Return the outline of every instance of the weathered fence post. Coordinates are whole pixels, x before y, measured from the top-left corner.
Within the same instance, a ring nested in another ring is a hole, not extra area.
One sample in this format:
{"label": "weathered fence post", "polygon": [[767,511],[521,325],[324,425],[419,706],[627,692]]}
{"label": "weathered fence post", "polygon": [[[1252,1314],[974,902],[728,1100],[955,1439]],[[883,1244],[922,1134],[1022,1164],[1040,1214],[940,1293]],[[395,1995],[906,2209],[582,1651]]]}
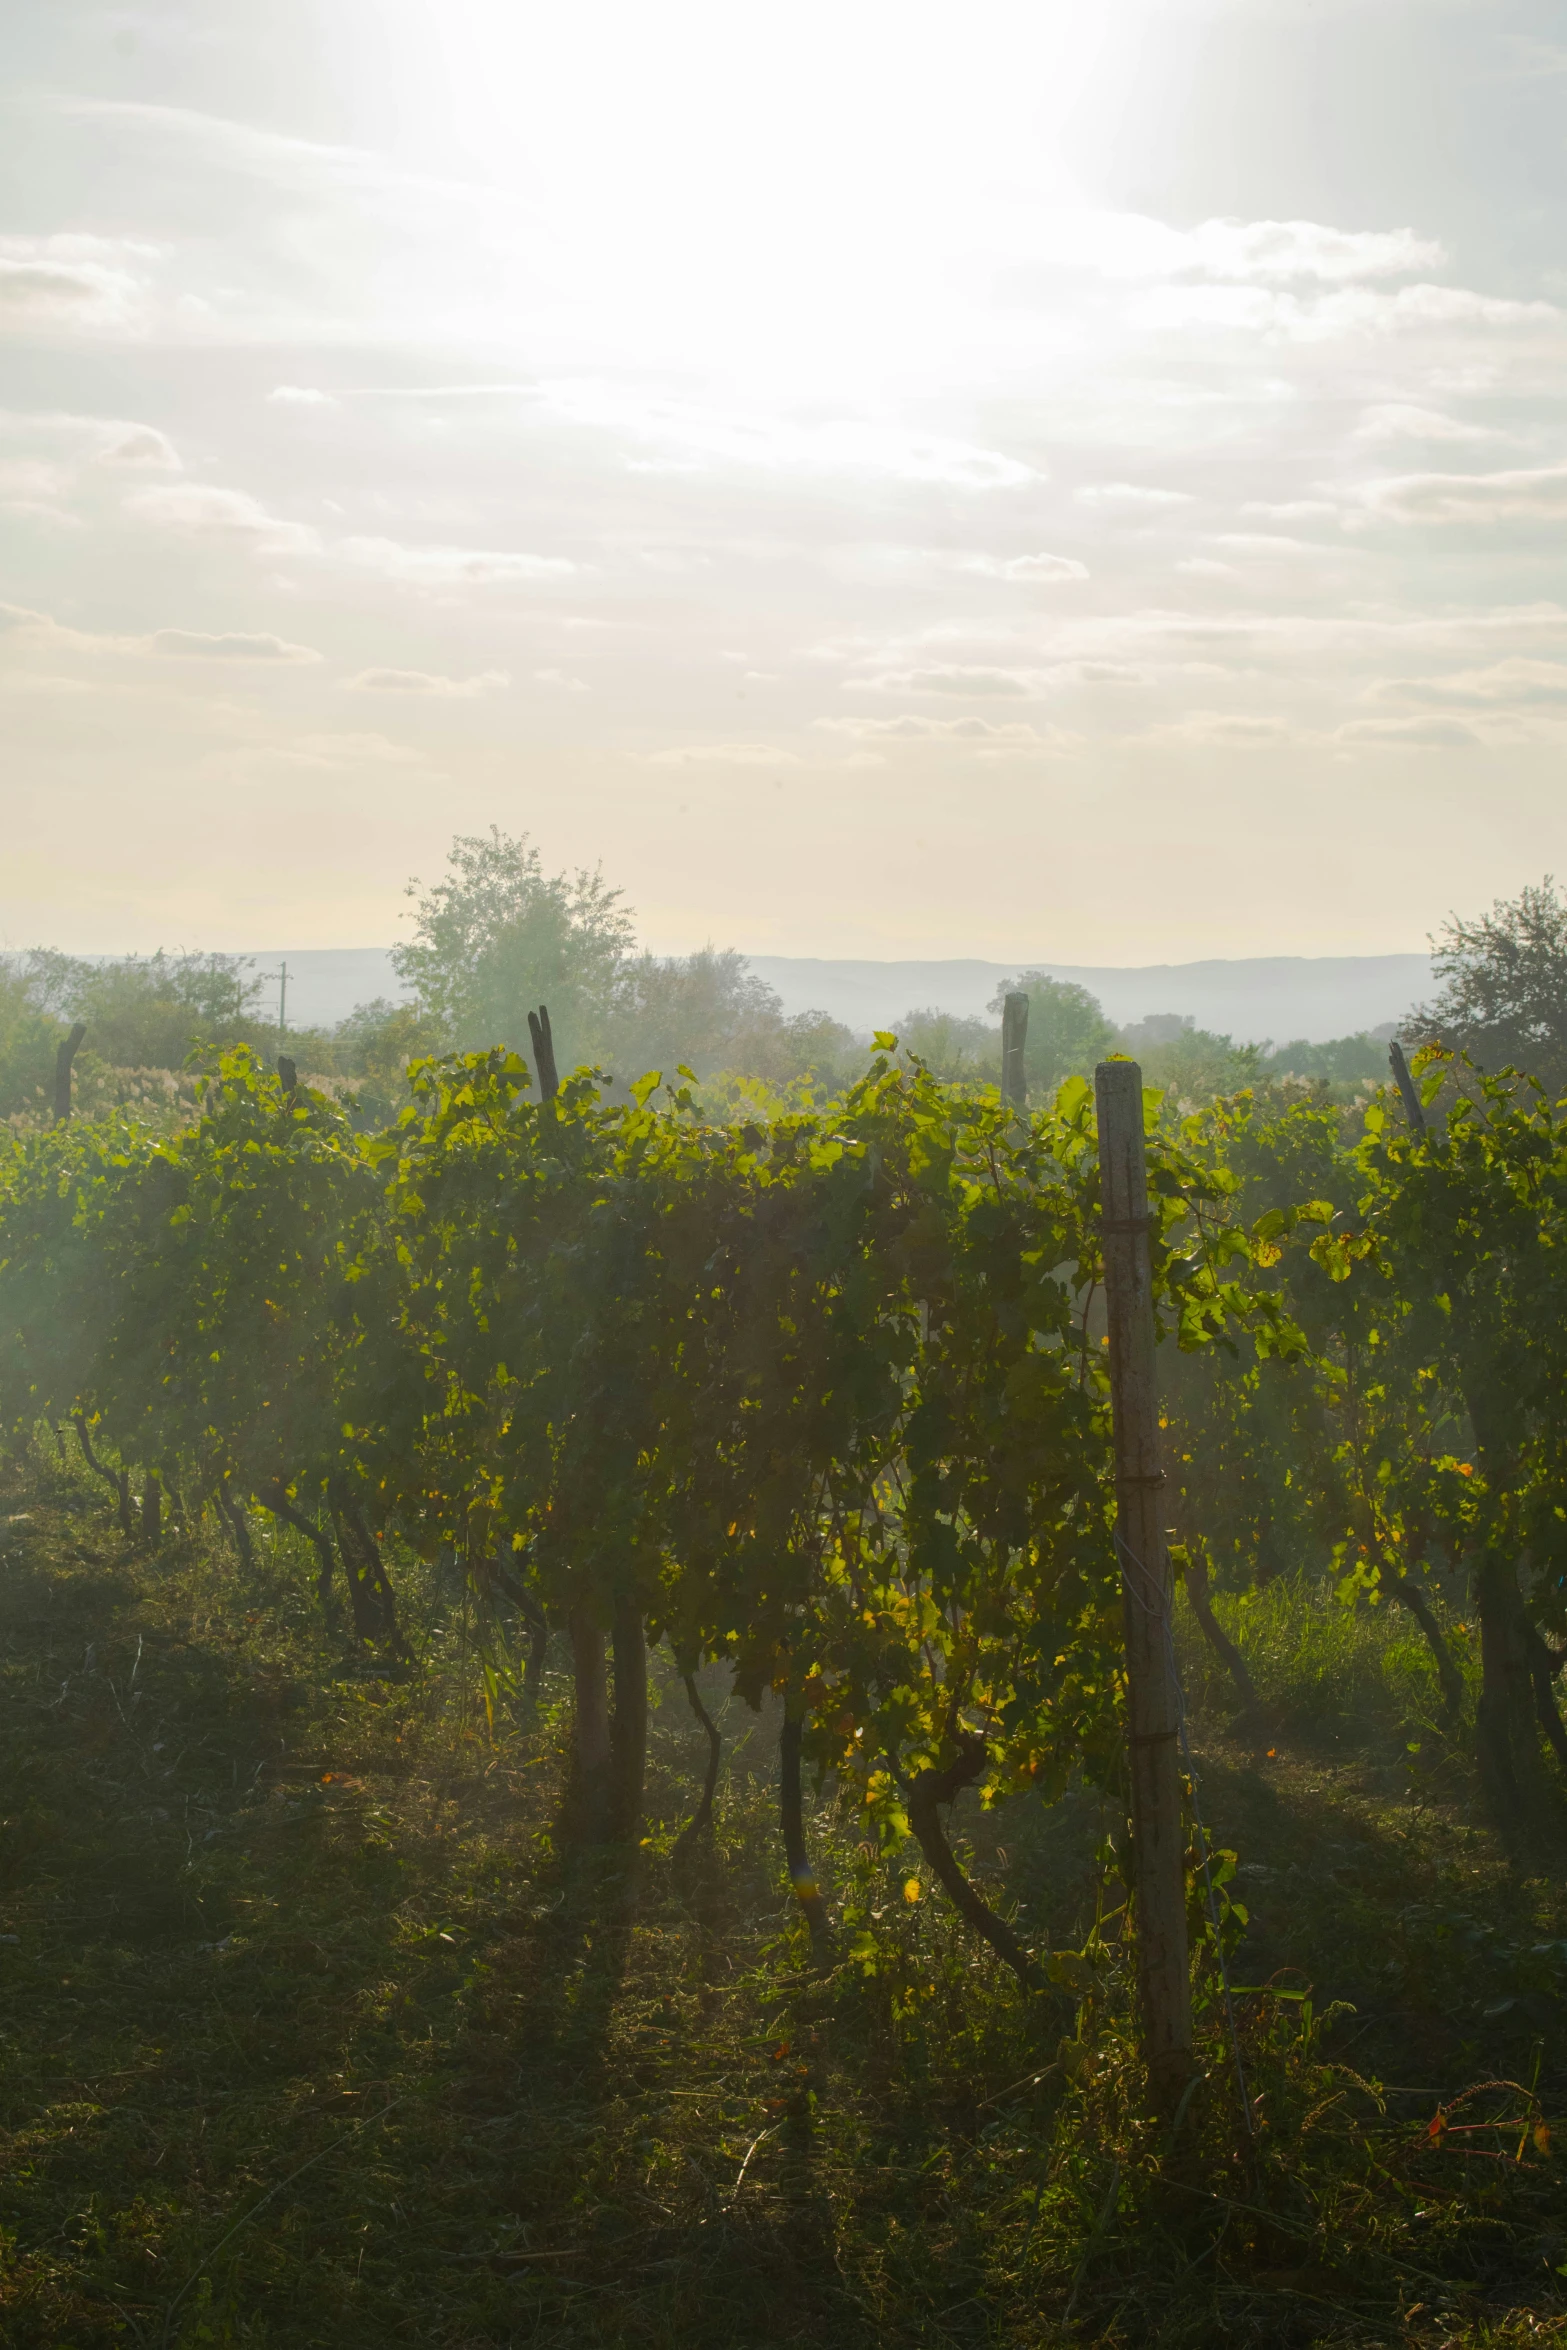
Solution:
{"label": "weathered fence post", "polygon": [[61,1041],[57,1049],[53,1111],[55,1123],[63,1123],[70,1118],[72,1111],[72,1074],[74,1059],[86,1033],[85,1025],[78,1021]]}
{"label": "weathered fence post", "polygon": [[1396,1039],[1389,1044],[1389,1062],[1411,1128],[1416,1136],[1423,1136],[1427,1127],[1423,1105],[1401,1044]]}
{"label": "weathered fence post", "polygon": [[534,1048],[541,1099],[554,1099],[558,1092],[558,1076],[549,1015],[546,1007],[541,1005],[536,1013],[531,1009],[528,1014],[529,1029]]}
{"label": "weathered fence post", "polygon": [[1027,1094],[1025,1052],[1029,1005],[1027,993],[1014,992],[1007,995],[1003,1003],[1001,1093],[1004,1101],[1020,1112],[1026,1108]]}
{"label": "weathered fence post", "polygon": [[1145,2061],[1153,2102],[1172,2114],[1194,2072],[1179,1747],[1180,1713],[1172,1640],[1173,1582],[1163,1526],[1162,1493],[1141,1070],[1135,1062],[1111,1060],[1096,1069],[1103,1240],[1117,1487],[1117,1547],[1121,1566],[1127,1666],[1133,1876],[1138,1980]]}

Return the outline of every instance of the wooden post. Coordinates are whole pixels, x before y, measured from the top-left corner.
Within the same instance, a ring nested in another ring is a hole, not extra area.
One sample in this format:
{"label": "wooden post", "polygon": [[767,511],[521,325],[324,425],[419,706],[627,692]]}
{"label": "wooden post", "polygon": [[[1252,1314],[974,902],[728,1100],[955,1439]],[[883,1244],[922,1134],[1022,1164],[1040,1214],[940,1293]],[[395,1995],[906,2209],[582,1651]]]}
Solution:
{"label": "wooden post", "polygon": [[558,1091],[558,1078],[549,1015],[546,1007],[541,1005],[536,1013],[530,1009],[528,1019],[535,1055],[541,1099],[554,1099]]}
{"label": "wooden post", "polygon": [[1426,1124],[1424,1109],[1401,1044],[1396,1039],[1389,1044],[1389,1061],[1412,1131],[1418,1136],[1424,1135]]}
{"label": "wooden post", "polygon": [[1026,1109],[1027,1093],[1025,1054],[1029,1001],[1026,993],[1015,992],[1007,994],[1003,1004],[1001,1093],[1004,1101],[1020,1112]]}
{"label": "wooden post", "polygon": [[54,1100],[54,1121],[62,1124],[70,1118],[72,1110],[72,1069],[75,1056],[86,1034],[85,1024],[77,1022],[57,1048]]}
{"label": "wooden post", "polygon": [[1138,1982],[1145,2061],[1153,2103],[1163,2113],[1173,2113],[1193,2072],[1192,2032],[1179,1745],[1180,1716],[1172,1640],[1173,1580],[1164,1534],[1145,1153],[1141,1069],[1131,1061],[1110,1061],[1096,1068],[1103,1241],[1117,1486],[1117,1548],[1121,1566],[1128,1688],[1129,1767]]}

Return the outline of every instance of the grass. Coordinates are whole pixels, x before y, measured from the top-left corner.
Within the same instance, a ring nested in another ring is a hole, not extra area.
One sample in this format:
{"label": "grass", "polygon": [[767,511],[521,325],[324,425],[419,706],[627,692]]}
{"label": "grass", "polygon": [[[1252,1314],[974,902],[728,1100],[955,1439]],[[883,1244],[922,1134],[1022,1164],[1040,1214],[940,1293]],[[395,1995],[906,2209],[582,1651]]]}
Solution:
{"label": "grass", "polygon": [[[1509,1858],[1476,1818],[1462,1763],[1432,1743],[1422,1665],[1402,1628],[1278,1589],[1232,1619],[1281,1727],[1271,1756],[1225,1736],[1226,1693],[1189,1657],[1203,1806],[1250,1916],[1232,1963],[1238,2018],[1258,2132],[1246,2134],[1212,1975],[1204,1978],[1205,2083],[1175,2162],[1139,2109],[1114,1921],[1064,1988],[1028,1999],[956,1929],[909,1852],[880,1856],[824,1794],[812,1830],[839,1917],[840,1964],[813,1974],[780,1864],[767,1725],[731,1705],[714,1848],[681,1878],[669,1860],[703,1757],[678,1684],[656,1671],[647,1842],[625,1863],[574,1861],[556,1834],[567,1716],[561,1675],[531,1708],[504,1672],[485,1686],[471,1606],[456,1585],[409,1559],[398,1578],[417,1661],[401,1680],[378,1677],[326,1639],[293,1541],[263,1544],[251,1579],[214,1536],[128,1548],[75,1465],[33,1452],[7,1471],[0,1521],[0,2334],[9,2346],[317,2345],[732,2350],[737,2346],[1489,2344],[1567,2341],[1567,2205],[1543,2136],[1563,2104],[1567,1923],[1559,1853]],[[1076,1950],[1118,1894],[1095,1858],[1108,1818],[1085,1796],[967,1819],[975,1867],[1039,1945]]]}

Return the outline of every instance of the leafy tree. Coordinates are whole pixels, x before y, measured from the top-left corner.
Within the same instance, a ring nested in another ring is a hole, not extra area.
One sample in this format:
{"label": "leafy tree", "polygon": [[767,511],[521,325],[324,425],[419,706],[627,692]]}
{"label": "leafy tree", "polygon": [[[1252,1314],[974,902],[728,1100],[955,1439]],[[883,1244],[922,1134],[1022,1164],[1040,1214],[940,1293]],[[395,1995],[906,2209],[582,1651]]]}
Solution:
{"label": "leafy tree", "polygon": [[1141,1043],[1135,1030],[1126,1032],[1122,1046],[1138,1056],[1148,1084],[1170,1093],[1181,1106],[1189,1109],[1253,1085],[1260,1072],[1261,1048],[1254,1045],[1236,1045],[1231,1037],[1207,1032],[1186,1022],[1175,1035],[1148,1045]]}
{"label": "leafy tree", "polygon": [[356,1007],[338,1027],[332,1039],[330,1059],[319,1065],[355,1082],[353,1092],[345,1095],[345,1105],[355,1126],[365,1129],[388,1125],[409,1101],[407,1074],[411,1062],[439,1053],[445,1042],[432,1017],[417,1004],[398,1003],[382,996]]}
{"label": "leafy tree", "polygon": [[754,973],[739,952],[708,947],[688,957],[661,958],[645,954],[622,965],[609,1030],[608,1048],[615,1076],[628,1082],[655,1068],[672,1076],[684,1064],[700,1079],[731,1071],[776,1086],[810,1075],[833,1077],[855,1050],[852,1033],[821,1011],[785,1017],[776,991]]}
{"label": "leafy tree", "polygon": [[932,1007],[910,1009],[895,1028],[903,1052],[917,1057],[937,1079],[970,1083],[1000,1083],[1000,1030],[977,1018],[957,1015]]}
{"label": "leafy tree", "polygon": [[492,828],[488,836],[460,836],[453,842],[446,874],[421,895],[417,881],[408,886],[417,903],[414,938],[392,949],[394,967],[415,993],[421,1012],[450,1048],[471,1050],[500,1045],[521,1051],[528,1043],[527,1012],[542,1002],[549,1007],[560,1068],[600,1059],[609,1049],[623,984],[621,970],[635,943],[632,918],[598,869],[546,876],[539,851],[527,839]]}
{"label": "leafy tree", "polygon": [[95,962],[37,948],[27,957],[26,974],[37,1004],[61,1020],[80,1020],[88,1029],[87,1052],[98,1061],[117,1068],[181,1069],[194,1051],[215,1050],[245,1041],[265,1049],[276,1033],[257,1014],[263,979],[250,975],[245,958],[223,954],[157,953]]}
{"label": "leafy tree", "polygon": [[1317,1043],[1299,1039],[1268,1049],[1257,1062],[1258,1077],[1275,1081],[1289,1078],[1318,1081],[1342,1088],[1386,1084],[1388,1076],[1387,1042],[1374,1034],[1365,1032]]}
{"label": "leafy tree", "polygon": [[1515,900],[1497,900],[1489,913],[1470,921],[1454,915],[1433,943],[1433,961],[1442,986],[1432,1001],[1413,1010],[1403,1024],[1403,1034],[1410,1043],[1434,1041],[1450,1052],[1466,1053],[1477,1066],[1493,1073],[1510,1066],[1534,1075],[1554,1098],[1567,1092],[1567,899],[1548,874],[1539,885],[1525,887]]}
{"label": "leafy tree", "polygon": [[1033,968],[1000,986],[988,1007],[999,1015],[1008,992],[1024,992],[1030,997],[1024,1068],[1031,1097],[1046,1099],[1068,1075],[1089,1075],[1096,1063],[1118,1047],[1118,1034],[1095,997],[1081,984],[1056,980]]}
{"label": "leafy tree", "polygon": [[0,1119],[27,1109],[44,1110],[52,1097],[54,1053],[62,1029],[42,1003],[35,975],[11,962],[0,959]]}

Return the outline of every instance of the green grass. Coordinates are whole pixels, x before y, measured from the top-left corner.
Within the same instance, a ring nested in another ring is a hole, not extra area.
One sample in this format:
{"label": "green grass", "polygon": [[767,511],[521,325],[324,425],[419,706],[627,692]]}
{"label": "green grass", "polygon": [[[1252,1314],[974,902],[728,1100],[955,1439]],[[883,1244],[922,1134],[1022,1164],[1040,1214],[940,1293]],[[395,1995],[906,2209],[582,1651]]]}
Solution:
{"label": "green grass", "polygon": [[[813,1826],[846,1955],[827,1977],[812,1973],[777,1852],[768,1724],[728,1707],[726,1775],[713,1849],[677,1881],[669,1849],[691,1802],[702,1750],[678,1685],[657,1671],[646,1844],[626,1864],[574,1862],[556,1835],[566,1724],[562,1677],[529,1709],[503,1674],[486,1710],[476,1622],[459,1588],[409,1559],[398,1579],[418,1663],[401,1679],[376,1678],[325,1638],[292,1542],[265,1544],[249,1581],[216,1537],[129,1550],[76,1467],[34,1454],[11,1467],[0,1514],[0,2126],[0,2337],[9,2345],[581,2346],[900,2345],[1526,2343],[1566,2339],[1567,2213],[1554,2161],[1521,2126],[1566,2104],[1567,1922],[1559,1853],[1510,1861],[1473,1815],[1463,1765],[1416,1733],[1424,1671],[1402,1628],[1274,1588],[1231,1620],[1283,1721],[1272,1757],[1226,1739],[1227,1694],[1189,1657],[1205,1817],[1242,1863],[1232,1887],[1252,1911],[1232,1979],[1312,1996],[1238,1999],[1259,2135],[1246,2135],[1211,1977],[1203,1993],[1207,2081],[1175,2164],[1138,2108],[1123,1956],[1110,1923],[1084,2012],[1062,1991],[1029,1999],[957,1930],[909,1852],[880,1857],[824,1793]],[[974,1866],[1040,1945],[1074,1949],[1119,1892],[1094,1861],[1108,1814],[1083,1796],[968,1818]],[[1509,2134],[1429,2135],[1437,2103],[1498,2075],[1539,2089],[1477,2094],[1453,2118],[1518,2122]]]}

